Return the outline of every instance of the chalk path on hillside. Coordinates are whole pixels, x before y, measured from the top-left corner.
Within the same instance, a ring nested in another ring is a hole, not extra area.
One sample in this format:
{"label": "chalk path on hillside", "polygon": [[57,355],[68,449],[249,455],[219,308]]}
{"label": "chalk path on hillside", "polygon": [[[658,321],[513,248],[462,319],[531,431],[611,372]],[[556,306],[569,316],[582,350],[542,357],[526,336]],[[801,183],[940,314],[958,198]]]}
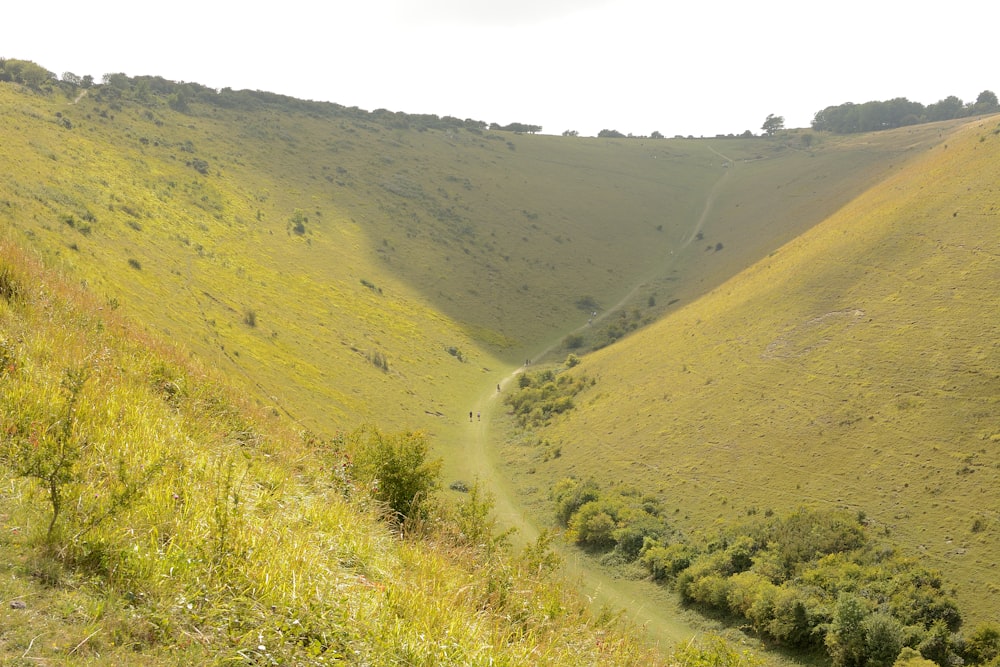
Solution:
{"label": "chalk path on hillside", "polygon": [[[632,621],[645,629],[649,640],[666,650],[695,636],[699,633],[669,612],[675,607],[656,603],[663,597],[646,582],[612,577],[568,546],[554,543],[553,548],[564,560],[563,573],[572,581],[578,582],[580,590],[593,603],[623,610]],[[497,383],[491,382],[488,388],[473,404],[472,410],[477,416],[469,424],[466,454],[467,471],[493,496],[494,515],[501,526],[516,528],[514,542],[523,547],[536,541],[542,532],[525,510],[516,503],[516,492],[500,470],[494,449],[489,447],[491,423],[495,414],[503,409],[501,399],[509,384],[529,367],[523,366],[511,371]],[[717,194],[727,180],[730,170],[726,169],[709,192],[699,216],[681,245],[667,252],[662,263],[652,273],[638,281],[615,305],[596,316],[593,321],[600,321],[625,306],[647,282],[665,274],[676,260],[677,254],[687,248],[696,238],[709,215]],[[534,359],[545,358],[560,346],[565,337],[588,328],[592,324],[584,324],[561,335],[534,355]],[[733,164],[731,159],[709,147],[711,151]]]}

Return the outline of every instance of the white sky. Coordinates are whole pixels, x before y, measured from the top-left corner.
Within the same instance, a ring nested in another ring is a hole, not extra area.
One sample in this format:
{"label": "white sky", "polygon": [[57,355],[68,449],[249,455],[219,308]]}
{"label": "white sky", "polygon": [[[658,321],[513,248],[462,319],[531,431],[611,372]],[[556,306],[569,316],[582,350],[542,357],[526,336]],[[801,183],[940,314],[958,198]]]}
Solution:
{"label": "white sky", "polygon": [[100,79],[103,74],[153,75],[215,87],[248,88],[359,107],[541,125],[544,133],[559,134],[570,128],[588,137],[607,127],[628,134],[705,135],[758,132],[768,113],[784,116],[787,127],[807,127],[816,111],[835,104],[905,97],[928,105],[952,94],[970,103],[985,89],[1000,92],[997,45],[1000,5],[992,0],[952,0],[946,3],[915,3],[910,0],[851,0],[814,4],[798,1],[676,0],[298,0],[266,3],[177,0],[156,3],[104,0],[31,0],[7,3],[0,13],[0,57],[29,59],[60,75],[67,71]]}

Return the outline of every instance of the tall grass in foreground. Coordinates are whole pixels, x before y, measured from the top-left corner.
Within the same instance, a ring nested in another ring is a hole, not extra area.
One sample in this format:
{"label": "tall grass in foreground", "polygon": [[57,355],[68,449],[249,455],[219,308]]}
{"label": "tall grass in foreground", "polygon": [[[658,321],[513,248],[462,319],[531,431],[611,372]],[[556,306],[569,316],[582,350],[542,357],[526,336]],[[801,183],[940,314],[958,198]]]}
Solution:
{"label": "tall grass in foreground", "polygon": [[[0,253],[0,457],[4,477],[0,502],[0,595],[5,617],[0,652],[5,662],[76,664],[407,664],[411,665],[650,664],[659,660],[612,612],[594,616],[553,575],[555,558],[543,542],[515,555],[489,519],[490,502],[476,488],[453,507],[434,494],[432,478],[416,477],[419,513],[412,502],[394,515],[371,489],[385,460],[399,462],[391,448],[369,453],[373,443],[418,442],[416,433],[395,440],[372,427],[331,438],[282,430],[277,421],[255,413],[208,373],[174,350],[151,341],[83,293],[71,289],[7,246]],[[414,469],[433,473],[433,463],[420,460]]]}

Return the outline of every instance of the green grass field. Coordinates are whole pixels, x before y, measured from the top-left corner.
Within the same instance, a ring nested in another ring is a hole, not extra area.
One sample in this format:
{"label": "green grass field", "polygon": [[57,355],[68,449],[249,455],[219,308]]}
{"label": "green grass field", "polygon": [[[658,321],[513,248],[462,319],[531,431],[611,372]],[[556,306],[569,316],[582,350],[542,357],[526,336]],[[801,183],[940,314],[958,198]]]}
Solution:
{"label": "green grass field", "polygon": [[[313,456],[296,439],[336,438],[364,423],[426,432],[432,452],[444,458],[443,480],[480,480],[494,492],[502,522],[520,527],[526,545],[552,520],[548,489],[568,475],[635,484],[674,508],[677,527],[692,534],[760,510],[783,512],[806,506],[861,510],[900,546],[944,571],[970,621],[998,620],[996,459],[998,385],[996,119],[924,125],[851,138],[792,130],[770,139],[604,140],[414,127],[278,104],[242,109],[193,102],[180,114],[162,98],[41,93],[0,82],[0,218],[4,239],[89,296],[92,309],[135,324],[127,336],[176,343],[175,360],[224,378],[289,449],[262,479],[265,488]],[[561,362],[572,351],[584,360],[575,370],[598,380],[575,399],[578,407],[528,436],[505,424],[495,385],[507,388],[524,360]],[[602,581],[614,605],[646,596],[639,581],[615,589],[614,575],[595,574],[584,558],[584,589]],[[184,438],[221,446],[231,426],[200,426]],[[77,341],[46,372],[100,350]],[[382,569],[397,572],[408,557],[378,551]],[[307,484],[286,491],[296,504],[320,492]],[[58,329],[40,334],[38,347],[57,345]],[[487,421],[469,425],[469,410],[482,411]],[[282,526],[279,512],[254,525]],[[202,495],[222,483],[218,468]],[[395,651],[414,638],[395,634]],[[641,656],[626,641],[620,656]],[[31,511],[23,500],[7,517]],[[550,649],[571,661],[573,650]]]}

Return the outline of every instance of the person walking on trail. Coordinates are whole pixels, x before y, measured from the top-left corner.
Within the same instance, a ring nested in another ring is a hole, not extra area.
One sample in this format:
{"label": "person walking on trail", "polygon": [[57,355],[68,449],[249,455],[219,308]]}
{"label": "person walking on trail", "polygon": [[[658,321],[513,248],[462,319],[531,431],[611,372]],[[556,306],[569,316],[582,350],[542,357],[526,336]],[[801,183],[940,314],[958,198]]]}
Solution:
{"label": "person walking on trail", "polygon": [[469,413],[469,421],[472,422],[473,420],[473,413],[471,410]]}
{"label": "person walking on trail", "polygon": [[501,385],[499,384],[497,384],[497,393],[500,393],[501,391]]}
{"label": "person walking on trail", "polygon": [[479,412],[476,413],[477,419],[477,421],[481,421],[481,413]]}

